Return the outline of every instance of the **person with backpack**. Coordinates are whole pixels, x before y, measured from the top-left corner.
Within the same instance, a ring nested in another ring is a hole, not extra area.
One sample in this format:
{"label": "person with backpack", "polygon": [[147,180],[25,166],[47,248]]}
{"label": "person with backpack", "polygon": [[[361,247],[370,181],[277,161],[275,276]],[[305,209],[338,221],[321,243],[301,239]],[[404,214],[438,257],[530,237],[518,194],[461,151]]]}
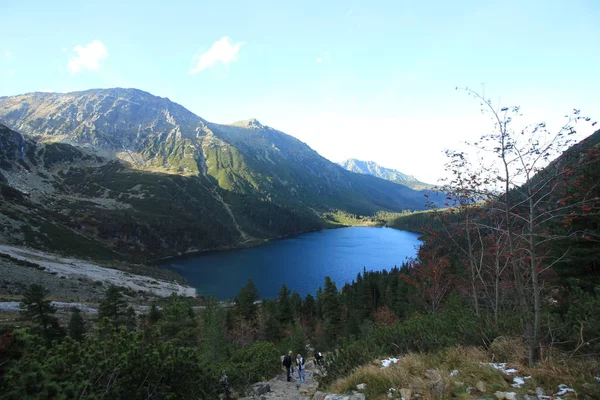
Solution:
{"label": "person with backpack", "polygon": [[291,382],[292,362],[292,353],[291,349],[285,357],[284,355],[284,358],[282,362],[283,366],[286,368],[287,376],[287,382]]}
{"label": "person with backpack", "polygon": [[301,382],[305,382],[304,371],[304,359],[299,353],[296,358],[296,363],[298,370],[299,381]]}

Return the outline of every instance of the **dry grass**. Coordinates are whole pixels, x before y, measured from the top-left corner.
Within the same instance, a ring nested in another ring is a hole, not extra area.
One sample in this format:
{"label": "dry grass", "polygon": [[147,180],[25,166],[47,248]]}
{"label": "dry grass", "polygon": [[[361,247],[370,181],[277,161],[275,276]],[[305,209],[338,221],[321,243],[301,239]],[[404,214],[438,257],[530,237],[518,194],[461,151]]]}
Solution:
{"label": "dry grass", "polygon": [[525,343],[521,338],[507,337],[502,337],[495,338],[490,347],[490,352],[494,362],[503,362],[525,364],[525,356],[527,353],[527,349]]}
{"label": "dry grass", "polygon": [[[594,378],[599,374],[598,363],[593,361],[575,361],[566,359],[541,362],[534,368],[528,368],[517,360],[522,360],[525,353],[517,338],[502,338],[489,351],[474,347],[454,347],[432,354],[416,354],[412,353],[399,357],[399,363],[383,369],[379,360],[355,370],[349,377],[335,381],[329,390],[340,393],[356,389],[356,385],[366,383],[365,396],[370,399],[386,399],[389,388],[397,389],[395,398],[399,398],[398,392],[400,388],[411,389],[413,395],[418,394],[422,400],[453,398],[493,397],[495,391],[511,391],[523,394],[533,394],[538,386],[543,388],[547,394],[555,393],[559,384],[565,384],[577,390],[577,395],[567,395],[562,398],[600,398],[599,386]],[[491,362],[508,362],[509,366],[518,370],[517,376],[531,376],[521,388],[512,387],[513,377],[500,372],[487,364]],[[483,392],[476,389],[478,382],[483,382],[485,387]],[[455,369],[460,372],[452,374]]]}
{"label": "dry grass", "polygon": [[[337,381],[332,384],[331,389],[336,392],[344,392],[350,390],[355,390],[357,384],[366,383],[367,387],[364,393],[369,399],[386,398],[389,388],[398,389],[402,388],[411,389],[413,394],[419,394],[423,400],[467,396],[466,387],[474,387],[480,379],[485,382],[490,389],[499,390],[506,390],[510,387],[503,374],[481,363],[489,361],[489,357],[483,350],[473,347],[455,347],[432,355],[418,354],[411,353],[401,357],[398,363],[382,370],[380,363],[361,367],[348,377]],[[458,374],[450,376],[453,370],[459,370]]]}

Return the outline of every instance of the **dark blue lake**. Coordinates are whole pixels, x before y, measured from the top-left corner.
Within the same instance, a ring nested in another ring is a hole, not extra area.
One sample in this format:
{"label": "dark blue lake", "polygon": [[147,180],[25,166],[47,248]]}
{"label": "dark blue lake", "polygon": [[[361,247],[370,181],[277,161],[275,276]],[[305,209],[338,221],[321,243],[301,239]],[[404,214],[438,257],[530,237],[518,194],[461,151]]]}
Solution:
{"label": "dark blue lake", "polygon": [[257,247],[204,254],[174,261],[164,266],[178,272],[193,286],[197,288],[199,294],[208,296],[213,295],[220,300],[232,299],[250,277],[255,283],[262,297],[274,298],[283,283],[293,291],[297,291],[303,297],[308,294],[315,294],[319,286],[323,285],[325,276],[330,276],[340,289],[345,282],[351,282],[363,268],[370,270],[390,269],[395,266],[400,266],[405,259],[416,255],[416,250],[420,243],[418,239],[419,234],[388,228],[362,227],[347,227],[303,234],[292,238],[273,241]]}

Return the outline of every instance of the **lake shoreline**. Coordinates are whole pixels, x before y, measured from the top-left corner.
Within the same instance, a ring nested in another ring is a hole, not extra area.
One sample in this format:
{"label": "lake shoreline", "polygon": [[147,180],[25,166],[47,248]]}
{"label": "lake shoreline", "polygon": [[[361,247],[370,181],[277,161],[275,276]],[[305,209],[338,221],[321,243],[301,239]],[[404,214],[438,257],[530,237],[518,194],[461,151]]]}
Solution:
{"label": "lake shoreline", "polygon": [[422,243],[416,233],[400,230],[380,224],[368,226],[336,226],[343,229],[320,229],[280,238],[261,241],[261,247],[257,244],[233,247],[228,251],[220,250],[193,252],[165,259],[159,263],[158,268],[171,270],[184,278],[188,284],[198,289],[199,295],[214,296],[220,300],[231,299],[250,278],[259,286],[261,297],[270,298],[276,295],[276,290],[284,284],[293,290],[306,294],[315,292],[322,283],[325,276],[330,276],[340,287],[356,278],[356,274],[365,270],[376,271],[389,270],[402,265],[406,259],[415,256],[418,248]]}
{"label": "lake shoreline", "polygon": [[329,226],[318,229],[314,229],[265,239],[256,239],[227,246],[223,246],[215,248],[196,250],[190,250],[176,255],[163,257],[146,261],[147,264],[153,265],[159,267],[167,262],[180,260],[195,256],[241,249],[251,248],[263,245],[275,241],[287,239],[314,232],[318,232],[327,230],[345,228],[357,226],[358,227],[384,227],[384,225],[335,225],[333,226]]}

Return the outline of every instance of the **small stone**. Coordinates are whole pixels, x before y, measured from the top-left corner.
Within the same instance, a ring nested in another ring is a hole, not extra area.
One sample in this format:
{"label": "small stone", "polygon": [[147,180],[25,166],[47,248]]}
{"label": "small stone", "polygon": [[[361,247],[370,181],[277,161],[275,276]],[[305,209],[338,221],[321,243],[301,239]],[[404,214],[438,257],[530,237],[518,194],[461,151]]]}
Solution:
{"label": "small stone", "polygon": [[505,392],[504,395],[506,400],[517,400],[516,393],[514,392]]}
{"label": "small stone", "polygon": [[497,391],[496,390],[495,395],[498,400],[504,400],[505,398],[505,393],[503,392]]}
{"label": "small stone", "polygon": [[482,381],[478,381],[476,384],[476,386],[477,390],[483,393],[485,393],[487,390],[486,384]]}
{"label": "small stone", "polygon": [[544,391],[541,387],[537,387],[536,390],[536,394],[540,399],[543,396],[545,396],[545,392]]}
{"label": "small stone", "polygon": [[366,384],[364,383],[360,383],[362,384],[359,384],[355,387],[357,387],[357,390],[365,390],[366,388]]}

